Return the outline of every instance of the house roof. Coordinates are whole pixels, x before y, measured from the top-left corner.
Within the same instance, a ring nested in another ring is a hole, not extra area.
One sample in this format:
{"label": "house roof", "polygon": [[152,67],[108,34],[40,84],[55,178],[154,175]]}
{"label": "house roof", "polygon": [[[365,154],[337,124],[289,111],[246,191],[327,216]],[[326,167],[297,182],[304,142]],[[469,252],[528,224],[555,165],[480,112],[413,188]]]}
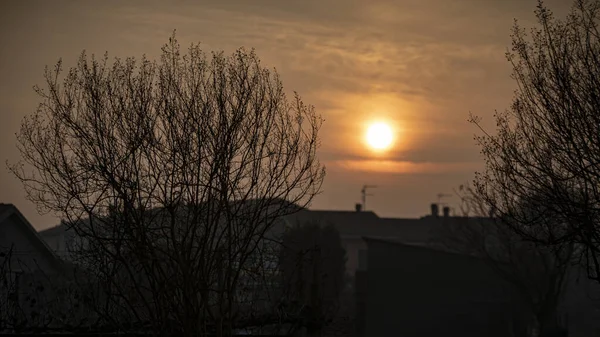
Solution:
{"label": "house roof", "polygon": [[[246,221],[248,217],[254,217],[261,216],[267,218],[278,216],[285,218],[287,215],[305,209],[293,203],[280,198],[264,199],[252,199],[241,201],[234,201],[229,204],[235,206],[238,218]],[[157,207],[146,210],[144,214],[147,216],[151,223],[155,220],[160,227],[160,221],[164,220],[163,215],[169,221],[171,214],[165,207]],[[43,237],[50,237],[64,234],[69,228],[63,221],[60,224],[40,231],[39,234]],[[194,212],[199,210],[194,210],[193,206],[182,205],[178,208],[176,216],[186,217],[189,212]],[[77,221],[81,224],[89,222],[89,218],[83,218]]]}
{"label": "house roof", "polygon": [[15,206],[11,204],[0,203],[0,227],[6,219],[15,216],[19,221],[19,222],[23,227],[31,239],[31,241],[42,253],[47,255],[57,268],[62,268],[63,265],[62,262],[54,252],[49,248],[45,242],[39,235],[39,234],[31,224]]}
{"label": "house roof", "polygon": [[406,242],[428,242],[432,235],[432,231],[439,222],[416,218],[382,218],[373,212],[369,211],[327,211],[321,210],[317,211],[307,210],[303,210],[287,218],[288,221],[293,225],[297,223],[316,222],[320,223],[324,225],[331,224],[335,226],[342,236],[362,238],[364,236],[386,238],[394,238]]}
{"label": "house roof", "polygon": [[40,236],[44,237],[48,236],[52,236],[64,233],[64,232],[66,228],[61,222],[61,224],[42,230],[38,232]]}
{"label": "house roof", "polygon": [[399,247],[411,248],[413,249],[434,251],[452,255],[466,257],[481,260],[480,258],[472,255],[464,254],[454,251],[442,245],[433,243],[407,243],[402,240],[392,238],[390,239],[370,237],[366,236],[362,238],[367,242],[368,245],[375,244],[380,244],[395,245]]}
{"label": "house roof", "polygon": [[427,243],[432,237],[434,232],[439,224],[439,222],[433,221],[427,221],[423,219],[390,218],[386,218],[381,220],[385,226],[390,227],[390,235],[387,235],[388,238],[392,238],[403,242],[420,243]]}
{"label": "house roof", "polygon": [[361,234],[365,228],[374,228],[380,219],[375,213],[371,212],[335,211],[324,211],[302,210],[285,218],[292,225],[300,225],[308,223],[317,223],[322,225],[326,225],[330,224],[336,227],[341,235],[361,235]]}
{"label": "house roof", "polygon": [[9,204],[0,203],[0,215],[1,217],[3,213],[7,210],[11,208],[12,206],[13,205]]}
{"label": "house roof", "polygon": [[[427,216],[420,218],[383,218],[371,211],[366,211],[314,210],[301,208],[292,210],[292,214],[283,216],[288,226],[294,226],[299,224],[316,223],[323,225],[331,224],[339,231],[341,236],[347,239],[352,238],[361,239],[365,236],[373,238],[392,239],[405,243],[420,244],[430,244],[440,233],[439,229],[446,224],[459,224],[465,221],[462,217],[452,217],[448,218]],[[43,236],[50,236],[58,234],[66,228],[62,224],[39,232]],[[273,225],[269,233],[276,236],[283,233],[286,226]]]}

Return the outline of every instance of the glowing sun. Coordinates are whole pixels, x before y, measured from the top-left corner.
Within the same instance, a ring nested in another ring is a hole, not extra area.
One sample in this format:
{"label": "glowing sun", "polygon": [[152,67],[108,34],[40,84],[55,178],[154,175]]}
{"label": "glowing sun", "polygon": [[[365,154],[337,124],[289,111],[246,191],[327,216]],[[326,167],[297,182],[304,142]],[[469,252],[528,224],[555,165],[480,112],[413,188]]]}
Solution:
{"label": "glowing sun", "polygon": [[385,150],[389,148],[392,144],[393,140],[393,135],[392,128],[387,124],[382,122],[378,122],[370,125],[368,128],[366,135],[366,140],[368,144],[372,149],[377,150]]}

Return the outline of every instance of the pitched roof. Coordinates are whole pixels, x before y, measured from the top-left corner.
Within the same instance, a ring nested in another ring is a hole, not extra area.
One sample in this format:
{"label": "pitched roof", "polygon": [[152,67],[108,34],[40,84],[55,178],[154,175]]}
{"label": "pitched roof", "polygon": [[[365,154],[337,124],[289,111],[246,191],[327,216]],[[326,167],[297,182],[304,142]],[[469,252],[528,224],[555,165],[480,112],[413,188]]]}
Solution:
{"label": "pitched roof", "polygon": [[390,218],[382,219],[382,223],[391,228],[390,233],[387,237],[397,239],[403,242],[418,243],[424,243],[428,242],[439,224],[437,222],[427,221],[422,219]]}
{"label": "pitched roof", "polygon": [[368,237],[362,237],[367,243],[368,245],[377,244],[382,244],[391,245],[399,247],[409,248],[424,251],[431,251],[470,258],[478,260],[483,260],[479,257],[475,256],[461,253],[448,249],[442,245],[430,243],[407,243],[401,240],[397,239],[388,239]]}
{"label": "pitched roof", "polygon": [[285,218],[292,225],[300,225],[308,223],[317,223],[321,225],[326,225],[330,224],[336,227],[341,235],[361,235],[361,234],[365,228],[374,227],[380,219],[375,213],[371,212],[339,211],[322,211],[302,210]]}
{"label": "pitched roof", "polygon": [[55,226],[48,228],[45,229],[38,232],[40,236],[44,237],[48,236],[52,236],[60,234],[64,232],[66,228],[64,224],[63,225],[62,223]]}
{"label": "pitched roof", "polygon": [[13,206],[14,205],[8,204],[0,203],[0,219],[4,218],[4,212],[6,212],[10,210]]}
{"label": "pitched roof", "polygon": [[[285,222],[292,226],[314,222],[324,225],[330,224],[336,227],[342,236],[346,238],[361,238],[365,236],[374,238],[395,239],[405,243],[421,244],[430,243],[439,232],[440,228],[446,224],[458,224],[466,221],[460,217],[452,217],[448,218],[427,216],[420,218],[383,218],[371,211],[360,211],[320,210],[296,209],[294,213],[284,216]],[[40,232],[42,236],[51,235],[64,231],[64,226],[60,225]],[[286,227],[274,225],[269,234],[275,235],[282,234]]]}
{"label": "pitched roof", "polygon": [[[238,213],[236,217],[246,220],[248,216],[254,217],[259,216],[268,217],[281,216],[285,217],[286,215],[305,209],[293,203],[280,198],[264,199],[251,199],[240,201],[234,201],[229,204],[235,207],[234,211]],[[163,216],[169,219],[172,215],[165,207],[156,207],[155,208],[147,209],[144,213],[150,221],[155,221],[160,222]],[[63,221],[60,224],[40,231],[39,234],[43,237],[50,237],[58,235],[63,235],[69,228]],[[178,207],[176,216],[186,217],[189,212],[205,211],[204,205],[200,203],[200,208],[195,208],[189,205],[182,205]],[[77,223],[89,223],[89,218],[81,218]]]}
{"label": "pitched roof", "polygon": [[35,229],[17,208],[17,207],[11,204],[6,204],[0,203],[0,226],[7,219],[12,216],[16,216],[31,239],[33,244],[44,254],[46,254],[55,265],[58,268],[62,268],[63,266],[62,262],[54,252],[54,251],[49,248],[45,242],[39,235],[39,234]]}
{"label": "pitched roof", "polygon": [[404,242],[428,242],[437,223],[436,221],[431,221],[421,218],[382,218],[370,211],[359,212],[355,211],[327,211],[321,210],[317,211],[303,210],[287,218],[289,222],[293,225],[297,223],[316,222],[320,223],[324,225],[331,224],[335,226],[343,237],[362,237],[364,236],[386,238],[395,238]]}

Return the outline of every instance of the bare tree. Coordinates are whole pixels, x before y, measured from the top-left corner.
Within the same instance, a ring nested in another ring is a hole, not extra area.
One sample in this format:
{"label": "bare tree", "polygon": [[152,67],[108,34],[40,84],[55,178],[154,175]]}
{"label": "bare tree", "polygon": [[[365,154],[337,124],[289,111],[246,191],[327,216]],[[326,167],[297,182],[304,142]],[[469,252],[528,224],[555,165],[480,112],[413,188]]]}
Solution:
{"label": "bare tree", "polygon": [[15,249],[14,244],[9,247],[0,247],[0,332],[13,333],[43,333],[51,331],[66,331],[73,332],[91,321],[92,317],[81,299],[80,287],[75,286],[63,275],[58,275],[47,273],[38,265],[31,265],[31,260],[27,263],[21,259],[23,253]]}
{"label": "bare tree", "polygon": [[76,67],[70,69],[61,84],[62,66],[60,60],[53,71],[46,70],[46,89],[35,88],[43,101],[35,114],[26,118],[17,136],[22,161],[8,167],[24,184],[28,196],[42,211],[56,213],[76,233],[75,254],[78,263],[102,290],[93,302],[105,321],[121,328],[147,324],[156,333],[180,332],[189,335],[209,332],[212,326],[218,335],[230,335],[233,329],[238,288],[244,269],[256,256],[257,249],[265,235],[281,218],[307,205],[320,190],[325,173],[316,156],[322,119],[296,95],[289,101],[277,73],[264,68],[253,51],[237,50],[230,56],[214,52],[210,58],[195,44],[183,56],[174,35],[164,47],[160,61],[117,59],[110,65],[106,55],[100,61],[82,54]]}
{"label": "bare tree", "polygon": [[[600,262],[599,258],[600,240],[600,110],[600,37],[598,27],[600,0],[576,0],[569,15],[563,20],[556,19],[548,8],[540,1],[536,11],[538,25],[529,35],[516,23],[513,30],[512,49],[506,54],[513,67],[513,77],[518,85],[511,108],[495,115],[497,128],[495,134],[487,133],[476,116],[470,120],[484,132],[477,139],[486,162],[485,170],[476,176],[474,188],[488,209],[504,219],[512,219],[505,223],[518,235],[534,243],[550,246],[572,245],[581,263],[587,270],[590,278],[600,282]],[[531,215],[530,209],[535,209],[537,214],[550,215],[554,221],[541,224]]]}
{"label": "bare tree", "polygon": [[0,251],[0,332],[14,331],[19,324],[18,320],[19,316],[16,294],[17,294],[16,277],[12,270],[13,245],[10,247],[3,247]]}
{"label": "bare tree", "polygon": [[[544,336],[552,335],[565,328],[566,321],[562,308],[566,287],[573,262],[573,245],[549,246],[532,243],[519,235],[512,229],[522,226],[510,218],[490,217],[486,205],[470,186],[461,185],[455,192],[459,198],[462,216],[453,218],[441,226],[439,236],[440,242],[447,248],[457,252],[478,257],[486,261],[491,268],[514,289],[516,295],[514,313],[516,336],[525,333]],[[541,213],[525,204],[521,204],[522,212],[530,214],[530,222],[526,225],[531,226],[534,221],[540,226],[553,225],[556,220],[551,214]]]}
{"label": "bare tree", "polygon": [[320,336],[328,329],[337,318],[338,322],[342,318],[338,316],[342,294],[345,289],[345,278],[346,252],[342,245],[340,234],[334,226],[330,224],[323,226],[317,222],[308,222],[310,223],[299,224],[285,233],[279,261],[281,276],[280,280],[285,298],[285,304],[290,311],[295,312],[297,326],[305,329],[309,336]]}
{"label": "bare tree", "polygon": [[341,303],[346,290],[345,267],[345,251],[341,244],[339,234],[335,228],[330,225],[323,227],[316,223],[309,222],[305,224],[299,224],[295,227],[288,227],[282,232],[272,235],[259,246],[257,263],[248,264],[240,281],[240,290],[244,295],[244,301],[240,301],[240,305],[248,309],[243,311],[236,327],[253,334],[295,335],[305,330],[311,336],[323,334],[330,335],[347,335],[352,328],[350,318],[345,316],[341,307],[347,303]]}

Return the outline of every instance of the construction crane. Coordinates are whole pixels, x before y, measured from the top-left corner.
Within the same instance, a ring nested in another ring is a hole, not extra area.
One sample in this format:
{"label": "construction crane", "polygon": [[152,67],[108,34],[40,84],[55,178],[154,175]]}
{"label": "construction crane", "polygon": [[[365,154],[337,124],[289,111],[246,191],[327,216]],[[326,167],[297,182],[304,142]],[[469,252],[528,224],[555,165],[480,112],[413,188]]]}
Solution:
{"label": "construction crane", "polygon": [[373,196],[373,194],[369,194],[367,193],[367,189],[374,188],[378,187],[375,185],[363,185],[361,192],[362,196],[362,202],[363,210],[367,211],[366,210],[366,197],[369,196]]}

